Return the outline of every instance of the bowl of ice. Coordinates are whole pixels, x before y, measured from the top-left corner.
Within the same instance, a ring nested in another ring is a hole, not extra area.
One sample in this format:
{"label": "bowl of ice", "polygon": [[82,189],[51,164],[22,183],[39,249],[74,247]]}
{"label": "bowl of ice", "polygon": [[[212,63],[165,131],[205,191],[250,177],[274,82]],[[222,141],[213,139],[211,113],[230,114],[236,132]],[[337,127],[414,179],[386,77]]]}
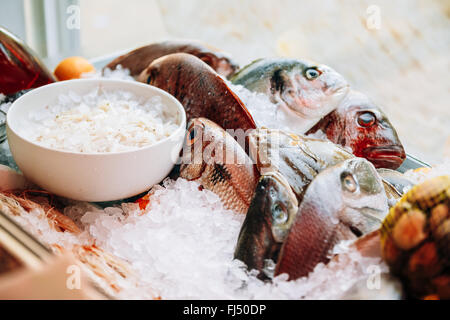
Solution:
{"label": "bowl of ice", "polygon": [[7,114],[7,134],[11,152],[18,166],[27,179],[51,193],[75,200],[96,202],[111,201],[128,198],[146,191],[166,177],[170,172],[178,158],[185,134],[186,116],[183,106],[171,95],[157,88],[141,83],[120,80],[102,79],[82,79],[53,83],[28,92],[13,103]]}

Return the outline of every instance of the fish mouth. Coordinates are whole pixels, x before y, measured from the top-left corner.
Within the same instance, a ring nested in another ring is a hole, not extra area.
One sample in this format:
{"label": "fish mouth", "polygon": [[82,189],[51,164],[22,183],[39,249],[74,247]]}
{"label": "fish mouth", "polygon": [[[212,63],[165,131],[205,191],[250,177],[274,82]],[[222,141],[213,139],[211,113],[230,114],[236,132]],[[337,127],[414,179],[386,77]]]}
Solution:
{"label": "fish mouth", "polygon": [[324,91],[329,95],[338,95],[342,97],[343,98],[347,95],[350,90],[350,85],[346,83],[336,86],[327,86],[326,90]]}
{"label": "fish mouth", "polygon": [[371,147],[364,149],[362,153],[364,158],[368,160],[377,168],[381,168],[396,169],[401,166],[406,157],[406,155],[403,147],[398,145],[390,145],[392,146],[375,147]]}
{"label": "fish mouth", "polygon": [[289,199],[293,204],[294,208],[298,208],[298,202],[297,198],[292,190],[292,189],[285,177],[280,173],[276,171],[271,171],[264,173],[264,176],[267,176],[272,178],[285,188],[287,195]]}

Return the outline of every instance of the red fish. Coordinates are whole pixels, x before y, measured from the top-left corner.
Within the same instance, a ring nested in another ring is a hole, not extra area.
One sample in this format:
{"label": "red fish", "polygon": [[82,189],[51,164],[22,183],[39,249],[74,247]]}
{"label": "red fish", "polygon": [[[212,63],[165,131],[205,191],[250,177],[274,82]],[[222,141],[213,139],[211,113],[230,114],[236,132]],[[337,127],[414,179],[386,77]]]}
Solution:
{"label": "red fish", "polygon": [[387,200],[381,180],[373,165],[361,158],[353,158],[340,163],[323,171],[312,181],[307,190],[290,229],[281,249],[275,271],[275,276],[286,272],[290,279],[296,279],[308,275],[318,263],[325,263],[329,261],[331,251],[335,244],[343,240],[352,240],[378,229],[388,211]]}
{"label": "red fish", "polygon": [[227,55],[213,48],[195,41],[163,41],[165,42],[156,43],[141,47],[134,50],[113,60],[104,68],[114,69],[119,65],[130,70],[131,76],[136,77],[155,60],[166,55],[176,53],[185,53],[193,55],[197,57],[209,65],[218,73],[226,77],[231,75],[238,69],[238,65],[231,60]]}
{"label": "red fish", "polygon": [[190,121],[183,150],[183,162],[180,169],[180,177],[184,178],[190,181],[197,181],[204,188],[216,193],[221,199],[225,207],[239,213],[246,213],[248,209],[257,183],[259,178],[259,174],[255,166],[244,150],[233,137],[217,125],[209,120],[202,118],[198,118]]}
{"label": "red fish", "polygon": [[396,169],[401,165],[406,157],[405,151],[394,128],[386,116],[368,97],[361,93],[356,91],[351,91],[338,107],[338,108],[326,116],[310,130],[307,134],[317,133],[320,129],[329,140],[335,143],[351,149],[353,154],[358,157],[363,157],[373,163],[376,168],[381,168]]}
{"label": "red fish", "polygon": [[177,53],[164,56],[156,60],[141,73],[138,80],[160,88],[171,94],[180,101],[186,110],[188,121],[192,119],[201,117],[206,118],[216,123],[224,129],[243,130],[255,129],[256,127],[254,120],[242,102],[228,86],[224,80],[209,66],[201,60],[193,55],[182,53]]}

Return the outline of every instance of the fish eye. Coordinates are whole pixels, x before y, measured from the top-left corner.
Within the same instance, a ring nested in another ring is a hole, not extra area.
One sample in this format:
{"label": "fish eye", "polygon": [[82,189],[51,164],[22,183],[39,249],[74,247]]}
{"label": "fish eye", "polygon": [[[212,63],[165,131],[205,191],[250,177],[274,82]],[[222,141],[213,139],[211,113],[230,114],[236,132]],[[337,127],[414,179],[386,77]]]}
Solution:
{"label": "fish eye", "polygon": [[152,77],[153,76],[149,75],[146,82],[147,84],[151,84],[150,83],[152,79]]}
{"label": "fish eye", "polygon": [[287,222],[288,218],[288,214],[284,207],[278,203],[275,203],[272,209],[274,222],[277,224],[283,224]]}
{"label": "fish eye", "polygon": [[314,67],[312,68],[310,68],[305,71],[305,77],[309,80],[313,80],[320,76],[323,73],[319,70],[318,70]]}
{"label": "fish eye", "polygon": [[348,191],[353,193],[354,192],[356,191],[358,186],[352,174],[348,173],[344,173],[341,178],[342,184],[344,188]]}
{"label": "fish eye", "polygon": [[189,130],[186,140],[187,145],[193,145],[195,141],[198,134],[198,130],[199,130],[195,125]]}
{"label": "fish eye", "polygon": [[367,111],[367,112],[360,113],[357,120],[359,125],[362,127],[370,127],[374,125],[376,121],[376,117],[374,113],[370,112]]}

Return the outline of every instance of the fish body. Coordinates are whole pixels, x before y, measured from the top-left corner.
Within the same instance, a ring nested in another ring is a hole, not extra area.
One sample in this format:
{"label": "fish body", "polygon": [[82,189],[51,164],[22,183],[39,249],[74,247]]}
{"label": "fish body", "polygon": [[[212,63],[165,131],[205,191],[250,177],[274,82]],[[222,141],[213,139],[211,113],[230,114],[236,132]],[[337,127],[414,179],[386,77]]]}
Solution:
{"label": "fish body", "polygon": [[255,166],[242,148],[234,138],[219,126],[208,119],[202,118],[198,118],[190,121],[183,149],[182,162],[180,169],[180,177],[184,178],[190,181],[197,181],[204,188],[216,193],[221,199],[225,207],[240,213],[246,213],[254,192],[259,176]]}
{"label": "fish body", "polygon": [[249,270],[255,270],[262,271],[265,273],[260,273],[260,278],[270,277],[270,264],[276,262],[282,245],[293,222],[298,209],[298,202],[296,197],[285,178],[279,172],[268,172],[260,178],[257,186],[250,206],[239,234],[237,245],[235,251],[234,258],[244,262]]}
{"label": "fish body", "polygon": [[319,140],[287,133],[281,130],[265,129],[256,129],[249,133],[250,154],[261,175],[244,222],[242,226],[235,251],[235,258],[244,262],[249,268],[264,272],[260,277],[270,277],[270,264],[277,262],[279,252],[297,213],[298,205],[302,200],[307,187],[319,173],[328,167],[354,157],[338,146],[328,141]]}
{"label": "fish body", "polygon": [[338,108],[327,115],[306,133],[310,134],[322,131],[330,141],[350,149],[355,156],[366,158],[378,168],[396,169],[401,165],[406,157],[405,151],[399,139],[396,131],[387,117],[378,106],[373,103],[366,95],[356,91],[350,91],[344,100],[339,104]]}
{"label": "fish body", "polygon": [[105,67],[114,70],[119,65],[126,69],[130,69],[130,75],[136,77],[155,60],[166,55],[177,53],[187,53],[195,56],[213,68],[217,73],[226,77],[232,74],[238,69],[238,65],[232,61],[229,56],[215,49],[196,41],[166,41],[152,44],[138,48],[130,52],[115,59]]}
{"label": "fish body", "polygon": [[335,109],[348,92],[348,85],[345,79],[330,67],[305,61],[285,58],[273,58],[269,59],[260,59],[243,68],[231,78],[231,82],[236,85],[241,85],[251,91],[267,94],[273,103],[277,104],[277,118],[289,131],[299,134],[303,134],[316,124],[321,118]]}
{"label": "fish body", "polygon": [[139,81],[152,85],[164,90],[172,95],[179,100],[186,110],[188,120],[201,117],[209,119],[216,123],[224,129],[231,129],[235,130],[240,129],[245,131],[256,128],[254,120],[242,102],[230,89],[222,78],[209,66],[195,56],[183,53],[170,54],[156,60],[152,63],[143,71],[139,77]]}
{"label": "fish body", "polygon": [[301,201],[305,189],[318,173],[328,167],[347,159],[354,158],[352,154],[331,142],[288,133],[282,130],[261,128],[261,129],[252,130],[249,134],[249,141],[250,157],[253,159],[262,175],[268,172],[280,172],[287,180],[298,200]]}
{"label": "fish body", "polygon": [[329,254],[334,245],[343,240],[352,240],[378,229],[388,211],[387,200],[380,177],[372,164],[364,159],[360,158],[354,158],[342,162],[321,172],[310,184],[300,205],[292,226],[281,249],[275,271],[275,276],[286,272],[290,279],[295,279],[308,275],[318,263],[325,263],[329,261]]}

